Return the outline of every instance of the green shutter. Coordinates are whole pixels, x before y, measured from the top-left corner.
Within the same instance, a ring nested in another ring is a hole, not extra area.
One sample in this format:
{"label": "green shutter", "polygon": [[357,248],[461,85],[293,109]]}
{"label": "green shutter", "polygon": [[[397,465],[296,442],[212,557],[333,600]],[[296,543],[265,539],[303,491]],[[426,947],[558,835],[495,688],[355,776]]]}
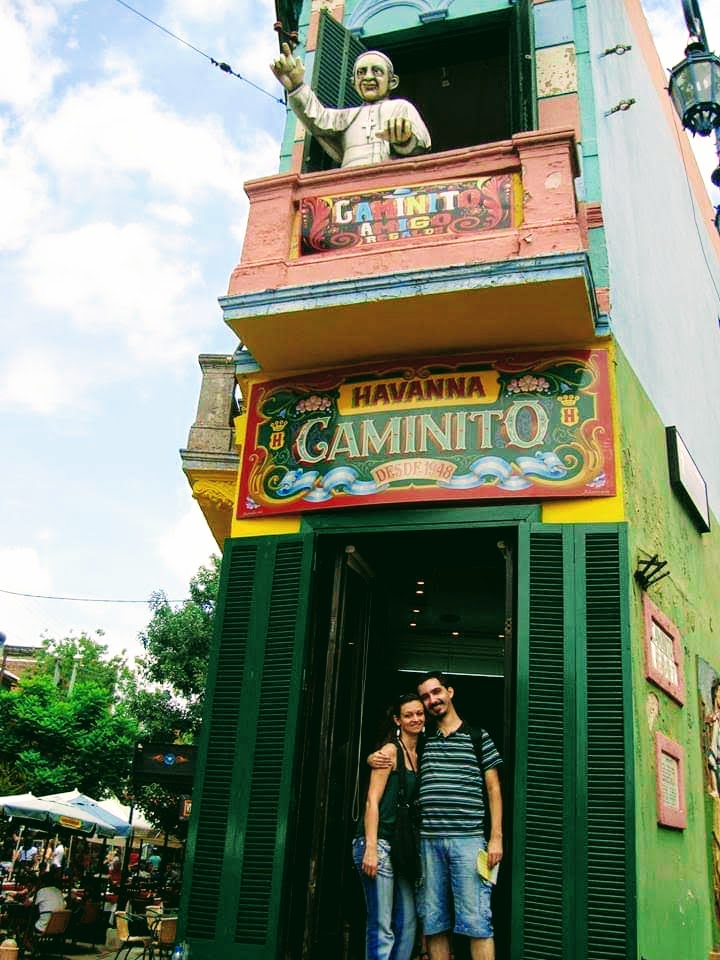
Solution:
{"label": "green shutter", "polygon": [[587,922],[588,960],[621,960],[634,956],[634,833],[628,828],[632,821],[627,772],[623,757],[631,757],[631,720],[624,708],[624,679],[627,675],[625,639],[627,632],[625,619],[627,572],[623,540],[614,532],[593,532],[591,527],[580,531],[584,541],[586,591],[587,723]]}
{"label": "green shutter", "polygon": [[534,526],[521,533],[518,627],[517,764],[514,805],[513,856],[514,886],[512,959],[521,960],[635,960],[632,804],[627,785],[632,764],[631,722],[627,648],[627,569],[623,529],[607,526]]}
{"label": "green shutter", "polygon": [[283,922],[282,907],[286,830],[291,794],[300,690],[305,656],[306,615],[313,541],[308,535],[227,541],[225,550],[215,638],[200,752],[199,782],[196,787],[188,851],[188,868],[181,912],[181,933],[190,940],[196,960],[275,959]]}
{"label": "green shutter", "polygon": [[352,84],[352,70],[355,59],[365,50],[365,45],[324,9],[320,13],[318,37],[313,70],[312,87],[323,104],[329,107],[360,106],[363,102]]}
{"label": "green shutter", "polygon": [[215,623],[214,650],[209,674],[201,751],[200,789],[195,791],[188,854],[186,885],[191,891],[187,907],[186,931],[188,937],[214,940],[220,899],[220,886],[228,826],[233,766],[228,760],[228,753],[236,739],[249,629],[252,588],[256,568],[257,546],[251,541],[225,553]]}
{"label": "green shutter", "polygon": [[298,651],[297,624],[299,608],[304,606],[305,597],[300,594],[303,545],[300,541],[278,545],[273,575],[262,674],[258,679],[261,695],[256,717],[257,735],[252,769],[235,937],[237,943],[262,944],[275,939],[280,918],[279,912],[284,860],[287,813],[289,804],[297,705],[303,660],[302,651]]}
{"label": "green shutter", "polygon": [[568,771],[564,748],[565,706],[564,691],[565,633],[563,561],[565,552],[562,530],[541,530],[530,537],[519,560],[527,582],[519,588],[526,609],[518,612],[521,632],[518,638],[518,767],[516,782],[514,885],[522,898],[514,906],[514,959],[519,960],[560,960],[563,956],[563,937],[566,816],[565,805]]}
{"label": "green shutter", "polygon": [[[354,89],[352,71],[355,59],[366,49],[361,41],[323,9],[320,14],[320,18],[311,85],[321,102],[326,106],[335,108],[361,105],[363,101]],[[317,171],[337,166],[312,136],[306,134],[303,170]]]}

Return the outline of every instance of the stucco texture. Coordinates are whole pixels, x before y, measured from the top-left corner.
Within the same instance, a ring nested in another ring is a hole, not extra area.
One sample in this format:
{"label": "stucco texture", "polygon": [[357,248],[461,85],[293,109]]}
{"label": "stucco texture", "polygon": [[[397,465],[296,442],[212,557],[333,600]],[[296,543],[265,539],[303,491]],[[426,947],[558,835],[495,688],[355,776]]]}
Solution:
{"label": "stucco texture", "polygon": [[[621,425],[621,457],[629,532],[630,570],[634,570],[639,560],[655,554],[667,562],[671,574],[647,590],[649,598],[679,629],[683,646],[686,693],[684,706],[646,679],[643,639],[643,604],[641,588],[633,581],[630,598],[633,676],[638,872],[638,954],[647,957],[707,957],[718,935],[713,904],[711,843],[712,807],[706,788],[705,765],[701,747],[702,718],[699,706],[697,659],[699,655],[720,671],[720,600],[717,588],[717,571],[720,567],[720,544],[714,519],[711,533],[700,534],[670,486],[667,462],[665,428],[623,354],[618,349],[616,363],[617,390]],[[656,730],[680,744],[685,750],[687,828],[681,831],[657,825],[655,742]]]}

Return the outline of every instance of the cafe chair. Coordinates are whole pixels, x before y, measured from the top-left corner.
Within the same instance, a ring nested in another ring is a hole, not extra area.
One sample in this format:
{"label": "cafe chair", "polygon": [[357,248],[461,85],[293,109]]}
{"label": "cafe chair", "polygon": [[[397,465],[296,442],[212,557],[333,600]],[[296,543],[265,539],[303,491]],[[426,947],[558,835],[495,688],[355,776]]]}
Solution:
{"label": "cafe chair", "polygon": [[154,937],[151,946],[151,951],[150,955],[153,959],[162,960],[162,958],[171,958],[175,942],[177,931],[177,917],[161,917],[154,928]]}
{"label": "cafe chair", "polygon": [[148,956],[152,941],[152,937],[149,932],[142,934],[130,934],[128,915],[125,911],[116,911],[115,916],[116,928],[120,943],[118,950],[115,956],[114,960],[118,960],[124,950],[126,958],[132,949],[142,947],[143,951],[141,959]]}
{"label": "cafe chair", "polygon": [[30,950],[30,957],[47,957],[61,955],[63,951],[65,942],[65,935],[71,920],[72,914],[71,910],[64,909],[50,913],[47,925],[44,931],[33,928],[31,935]]}

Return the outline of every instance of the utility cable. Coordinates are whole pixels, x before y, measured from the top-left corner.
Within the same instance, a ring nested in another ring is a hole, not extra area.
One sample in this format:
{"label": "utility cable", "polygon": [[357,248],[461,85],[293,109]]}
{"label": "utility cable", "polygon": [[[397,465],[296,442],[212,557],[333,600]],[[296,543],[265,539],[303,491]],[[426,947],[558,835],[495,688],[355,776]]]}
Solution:
{"label": "utility cable", "polygon": [[258,91],[269,97],[285,108],[285,101],[232,69],[228,63],[218,61],[214,58],[130,5],[124,0],[115,0],[122,6],[179,42],[208,60],[212,65],[217,67],[224,72],[246,83]]}
{"label": "utility cable", "polygon": [[[51,595],[39,595],[31,593],[15,591],[0,588],[0,593],[20,597],[49,600],[78,602],[95,603],[113,603],[136,604],[146,604],[150,602],[148,598],[142,599],[117,599],[95,598],[63,596]],[[179,600],[170,600],[166,599],[167,604],[181,603],[186,602]]]}

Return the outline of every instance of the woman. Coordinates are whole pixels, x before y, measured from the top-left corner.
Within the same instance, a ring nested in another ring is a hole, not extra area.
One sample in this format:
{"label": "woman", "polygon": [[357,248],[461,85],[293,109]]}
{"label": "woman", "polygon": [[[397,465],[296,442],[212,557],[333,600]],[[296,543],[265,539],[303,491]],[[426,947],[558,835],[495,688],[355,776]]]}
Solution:
{"label": "woman", "polygon": [[418,738],[423,729],[425,720],[423,705],[415,694],[407,694],[400,698],[391,710],[393,735],[388,737],[380,750],[392,761],[392,767],[372,770],[370,779],[362,828],[353,842],[353,857],[363,885],[367,907],[366,960],[407,960],[411,957],[415,939],[416,919],[413,878],[395,875],[390,857],[390,843],[395,825],[399,786],[398,757],[402,757],[405,773],[406,795],[409,801],[415,794],[418,765]]}

